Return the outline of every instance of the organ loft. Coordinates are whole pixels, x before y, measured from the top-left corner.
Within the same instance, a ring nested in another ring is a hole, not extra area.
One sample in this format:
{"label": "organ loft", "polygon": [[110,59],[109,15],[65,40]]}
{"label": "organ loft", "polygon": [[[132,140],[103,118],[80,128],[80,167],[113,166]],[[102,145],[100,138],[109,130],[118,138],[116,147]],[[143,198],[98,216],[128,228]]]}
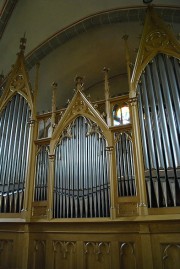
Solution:
{"label": "organ loft", "polygon": [[[84,75],[79,74],[77,63],[76,74],[73,78],[69,77],[69,70],[65,70],[67,80],[74,80],[74,90],[70,90],[68,102],[63,106],[57,107],[66,89],[62,90],[59,82],[52,80],[48,91],[48,101],[42,104],[51,106],[48,112],[38,112],[38,101],[47,93],[41,88],[40,81],[57,71],[51,69],[45,75],[43,64],[34,60],[32,52],[26,58],[26,36],[21,38],[19,52],[16,60],[9,73],[5,78],[1,75],[0,120],[0,268],[17,269],[89,269],[93,268],[114,269],[179,269],[180,263],[180,149],[179,143],[180,133],[180,67],[179,63],[180,49],[179,41],[172,29],[159,14],[162,13],[168,15],[171,11],[145,7],[132,9],[143,18],[142,30],[133,64],[131,60],[129,36],[125,32],[120,38],[126,69],[127,88],[125,93],[112,95],[112,89],[124,87],[121,80],[114,86],[111,76],[112,65],[102,68],[98,75],[102,77],[102,83],[95,86],[94,92],[100,92],[100,98],[92,99],[89,94]],[[111,18],[120,16],[122,11],[109,10],[107,15]],[[51,44],[61,38],[63,32],[50,40]],[[106,12],[95,16],[105,18]],[[29,70],[34,67],[34,76]],[[41,49],[45,55],[47,48]],[[82,23],[86,26],[87,17]],[[69,45],[64,43],[64,47]]]}

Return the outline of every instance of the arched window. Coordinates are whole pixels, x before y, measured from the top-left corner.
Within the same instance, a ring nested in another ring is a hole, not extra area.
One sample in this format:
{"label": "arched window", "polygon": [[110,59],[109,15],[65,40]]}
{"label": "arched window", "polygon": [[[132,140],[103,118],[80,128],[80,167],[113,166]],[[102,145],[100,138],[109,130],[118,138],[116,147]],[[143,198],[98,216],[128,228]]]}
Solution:
{"label": "arched window", "polygon": [[129,124],[130,122],[130,115],[129,106],[125,104],[120,105],[116,104],[115,104],[113,108],[113,125],[115,126]]}

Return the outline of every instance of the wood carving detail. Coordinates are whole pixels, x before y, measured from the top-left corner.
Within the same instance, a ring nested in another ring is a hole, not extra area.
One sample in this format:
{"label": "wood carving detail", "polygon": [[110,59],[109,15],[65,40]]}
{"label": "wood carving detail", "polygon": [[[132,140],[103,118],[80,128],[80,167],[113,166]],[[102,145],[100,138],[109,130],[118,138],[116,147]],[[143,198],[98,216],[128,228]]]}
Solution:
{"label": "wood carving detail", "polygon": [[134,243],[130,242],[122,242],[124,243],[120,243],[120,263],[121,267],[119,268],[128,269],[135,269],[137,268],[136,264],[136,260],[135,253]]}
{"label": "wood carving detail", "polygon": [[88,254],[91,246],[93,248],[93,252],[96,257],[96,260],[99,261],[100,261],[102,255],[106,255],[110,253],[110,242],[85,242],[84,246],[84,250],[85,254]]}
{"label": "wood carving detail", "polygon": [[163,250],[162,257],[163,269],[179,269],[180,261],[180,243],[169,243],[171,244],[162,245]]}
{"label": "wood carving detail", "polygon": [[137,203],[135,202],[122,202],[118,204],[117,207],[117,216],[131,216],[136,215],[138,214],[137,207]]}
{"label": "wood carving detail", "polygon": [[63,259],[66,259],[68,254],[70,254],[71,250],[74,254],[76,251],[76,242],[70,241],[62,241],[56,240],[58,241],[53,241],[53,251],[56,252],[58,251],[58,247],[59,248],[62,255]]}

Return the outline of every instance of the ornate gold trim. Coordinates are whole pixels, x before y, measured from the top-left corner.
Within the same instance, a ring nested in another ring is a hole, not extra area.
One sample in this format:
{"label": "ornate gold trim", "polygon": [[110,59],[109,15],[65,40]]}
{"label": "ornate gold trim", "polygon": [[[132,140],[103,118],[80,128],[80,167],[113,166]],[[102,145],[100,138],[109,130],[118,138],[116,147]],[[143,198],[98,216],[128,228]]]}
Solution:
{"label": "ornate gold trim", "polygon": [[14,95],[18,93],[22,95],[27,101],[29,105],[32,112],[32,114],[34,110],[33,100],[33,96],[31,88],[29,82],[29,78],[27,70],[26,72],[25,61],[24,52],[26,39],[23,37],[20,42],[20,52],[16,55],[18,55],[17,59],[15,63],[12,67],[11,73],[10,73],[2,95],[0,99],[0,111],[5,107],[8,102]]}
{"label": "ornate gold trim", "polygon": [[130,97],[134,97],[138,81],[142,72],[146,66],[158,53],[162,53],[178,58],[180,57],[180,45],[178,41],[173,33],[169,28],[156,13],[152,7],[153,6],[149,6],[147,11],[147,15],[145,21],[144,27],[136,60],[131,79],[131,89]]}

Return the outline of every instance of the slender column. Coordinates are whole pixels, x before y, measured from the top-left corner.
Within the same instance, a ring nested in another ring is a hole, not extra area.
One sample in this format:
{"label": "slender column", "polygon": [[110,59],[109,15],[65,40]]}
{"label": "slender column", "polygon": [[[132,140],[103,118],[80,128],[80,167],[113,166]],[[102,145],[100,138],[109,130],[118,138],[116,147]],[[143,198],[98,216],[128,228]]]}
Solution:
{"label": "slender column", "polygon": [[33,142],[35,138],[35,121],[33,120],[31,120],[27,123],[29,123],[30,133],[30,137],[29,142],[30,148],[29,153],[30,159],[28,163],[27,164],[28,169],[27,173],[27,177],[25,183],[25,194],[24,209],[26,217],[26,220],[28,220],[31,218],[31,214],[33,197],[34,181],[35,169],[35,165],[33,165],[35,160],[35,146]]}
{"label": "slender column", "polygon": [[111,120],[111,110],[109,98],[110,98],[109,93],[109,86],[108,75],[109,69],[105,67],[104,66],[103,72],[104,70],[105,78],[105,103],[106,108],[107,122],[108,126],[111,126],[112,125]]}
{"label": "slender column", "polygon": [[144,215],[148,214],[147,202],[146,189],[144,174],[144,169],[143,154],[142,149],[141,136],[139,122],[138,113],[137,102],[137,98],[132,98],[130,99],[131,109],[131,117],[133,129],[132,128],[133,133],[133,137],[134,141],[133,145],[134,149],[133,154],[134,152],[134,157],[136,168],[136,182],[138,190],[139,196],[139,206],[138,204],[139,209],[139,213],[140,215]]}
{"label": "slender column", "polygon": [[128,82],[130,86],[131,74],[131,67],[130,69],[131,64],[130,59],[130,55],[129,51],[128,42],[127,43],[128,39],[128,35],[125,35],[121,38],[124,40],[125,50],[126,59],[127,67],[128,81]]}
{"label": "slender column", "polygon": [[56,109],[56,95],[57,83],[55,82],[53,82],[52,87],[52,110],[51,123],[52,133],[53,133],[55,126]]}
{"label": "slender column", "polygon": [[127,44],[128,37],[129,36],[125,35],[123,37],[125,44],[126,58],[127,68],[129,87],[129,93],[131,109],[131,120],[132,124],[133,140],[133,152],[134,156],[136,180],[137,188],[139,195],[139,204],[138,206],[140,215],[144,215],[148,214],[147,202],[146,189],[144,174],[144,167],[143,156],[141,139],[140,126],[139,121],[137,104],[136,89],[132,89],[131,78],[131,71],[130,66],[131,66],[129,50],[128,43]]}
{"label": "slender column", "polygon": [[36,75],[34,89],[34,113],[36,116],[36,107],[37,99],[38,89],[39,77],[39,73],[40,63],[37,63],[36,66]]}
{"label": "slender column", "polygon": [[[116,168],[114,166],[116,162],[115,161],[115,150],[114,146],[107,146],[106,149],[108,153],[109,161],[109,168],[110,186],[110,213],[111,219],[115,219],[116,217],[115,199],[115,195],[116,191],[115,186],[116,174],[115,176],[116,170]],[[111,134],[111,145],[113,145],[113,134]]]}
{"label": "slender column", "polygon": [[48,211],[47,213],[49,221],[53,216],[53,205],[54,189],[54,182],[55,178],[54,171],[54,167],[55,155],[53,154],[51,155],[49,155],[49,174],[47,190],[48,204]]}

